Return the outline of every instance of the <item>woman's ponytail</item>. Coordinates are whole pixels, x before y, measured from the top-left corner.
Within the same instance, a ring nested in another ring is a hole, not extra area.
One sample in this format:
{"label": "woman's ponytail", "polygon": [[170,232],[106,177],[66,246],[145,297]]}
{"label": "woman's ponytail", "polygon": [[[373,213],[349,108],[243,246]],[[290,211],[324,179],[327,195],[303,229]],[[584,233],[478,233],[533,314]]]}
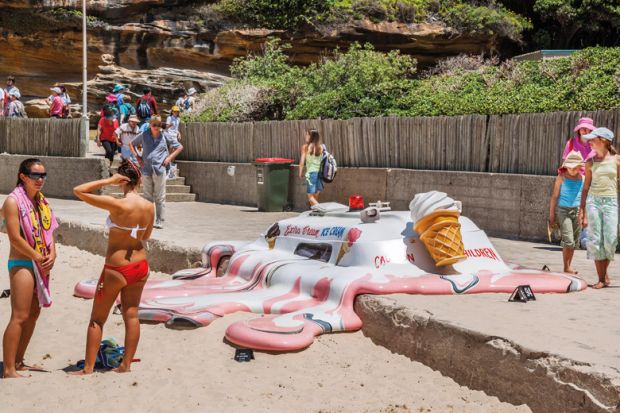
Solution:
{"label": "woman's ponytail", "polygon": [[617,155],[618,153],[617,149],[615,147],[612,143],[611,141],[606,141],[607,143],[607,145],[606,145],[609,152],[610,153],[613,155]]}

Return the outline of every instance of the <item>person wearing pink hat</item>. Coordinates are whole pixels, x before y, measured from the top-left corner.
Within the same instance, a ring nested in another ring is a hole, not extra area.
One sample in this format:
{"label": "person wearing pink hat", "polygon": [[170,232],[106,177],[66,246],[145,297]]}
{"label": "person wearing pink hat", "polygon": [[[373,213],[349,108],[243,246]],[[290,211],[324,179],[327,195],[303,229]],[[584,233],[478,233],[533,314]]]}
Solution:
{"label": "person wearing pink hat", "polygon": [[[572,151],[578,151],[581,155],[585,161],[595,155],[590,146],[589,142],[582,137],[597,128],[595,127],[592,119],[587,117],[581,117],[577,123],[574,129],[575,136],[568,140],[565,146],[562,157],[563,162]],[[580,168],[580,173],[585,176],[585,168]]]}
{"label": "person wearing pink hat", "polygon": [[118,106],[116,96],[110,92],[105,98],[105,102],[100,112],[100,118],[110,119],[114,119],[119,120],[120,116],[120,112]]}

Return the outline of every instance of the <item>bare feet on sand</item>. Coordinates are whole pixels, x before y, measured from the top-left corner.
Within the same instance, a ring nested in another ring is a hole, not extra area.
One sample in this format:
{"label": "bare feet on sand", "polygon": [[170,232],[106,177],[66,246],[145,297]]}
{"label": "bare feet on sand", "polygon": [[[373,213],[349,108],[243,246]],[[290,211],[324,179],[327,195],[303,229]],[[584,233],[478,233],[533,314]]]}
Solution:
{"label": "bare feet on sand", "polygon": [[19,371],[25,371],[46,372],[50,372],[42,367],[37,365],[28,365],[23,362],[19,362],[21,363],[16,363],[16,370]]}
{"label": "bare feet on sand", "polygon": [[578,271],[575,271],[571,268],[565,268],[564,271],[566,273],[576,275],[578,274]]}
{"label": "bare feet on sand", "polygon": [[77,371],[73,371],[67,373],[70,375],[77,376],[80,376],[89,375],[93,373],[92,371],[88,372],[83,369],[81,370]]}
{"label": "bare feet on sand", "polygon": [[26,375],[22,375],[16,372],[14,373],[5,373],[3,374],[3,378],[7,379],[12,378],[26,378],[31,377],[30,375],[24,376]]}
{"label": "bare feet on sand", "polygon": [[125,367],[121,365],[119,367],[112,370],[113,371],[117,373],[127,373],[131,371],[129,367]]}
{"label": "bare feet on sand", "polygon": [[592,286],[593,289],[601,289],[607,287],[607,284],[603,282],[599,282],[593,285]]}

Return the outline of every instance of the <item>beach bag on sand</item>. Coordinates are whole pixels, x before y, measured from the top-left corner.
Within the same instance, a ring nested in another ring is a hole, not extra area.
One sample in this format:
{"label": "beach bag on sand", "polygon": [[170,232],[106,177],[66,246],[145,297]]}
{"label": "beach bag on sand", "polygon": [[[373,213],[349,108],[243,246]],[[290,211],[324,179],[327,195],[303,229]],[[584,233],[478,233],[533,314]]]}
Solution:
{"label": "beach bag on sand", "polygon": [[[114,338],[106,338],[101,343],[97,355],[95,366],[96,369],[110,369],[119,367],[124,355],[124,348],[118,344]],[[76,363],[77,368],[81,369],[84,368],[84,360],[81,360]]]}
{"label": "beach bag on sand", "polygon": [[331,183],[335,178],[337,171],[337,163],[333,155],[327,151],[326,145],[323,145],[323,155],[320,166],[319,175],[322,180],[327,183]]}

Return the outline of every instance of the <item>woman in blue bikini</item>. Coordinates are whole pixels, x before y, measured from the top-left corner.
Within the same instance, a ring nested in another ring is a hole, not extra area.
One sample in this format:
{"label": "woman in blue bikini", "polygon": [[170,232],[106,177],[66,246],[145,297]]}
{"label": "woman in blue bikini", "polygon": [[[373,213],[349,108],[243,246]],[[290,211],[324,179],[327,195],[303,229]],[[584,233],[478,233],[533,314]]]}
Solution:
{"label": "woman in blue bikini", "polygon": [[40,367],[30,367],[24,361],[24,356],[35,327],[42,306],[47,307],[51,305],[51,296],[49,290],[49,274],[54,265],[56,254],[53,232],[57,226],[54,216],[41,190],[47,177],[44,165],[39,159],[29,158],[20,163],[16,188],[5,200],[2,210],[5,220],[10,246],[8,266],[11,296],[11,316],[3,337],[3,378],[23,378],[17,371],[40,370]]}

